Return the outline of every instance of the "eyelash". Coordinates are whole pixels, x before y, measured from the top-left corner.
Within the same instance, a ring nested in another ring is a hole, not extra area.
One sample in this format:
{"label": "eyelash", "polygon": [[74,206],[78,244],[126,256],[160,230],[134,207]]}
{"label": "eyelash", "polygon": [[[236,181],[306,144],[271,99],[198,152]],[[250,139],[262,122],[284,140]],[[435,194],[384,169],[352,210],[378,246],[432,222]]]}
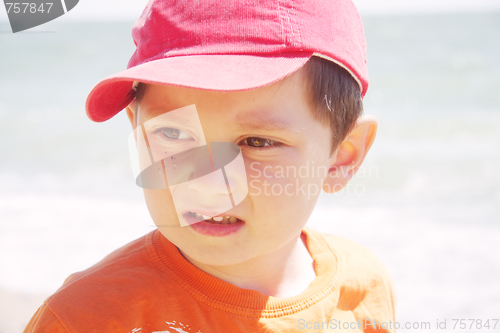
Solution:
{"label": "eyelash", "polygon": [[[265,150],[275,148],[279,148],[283,146],[284,144],[280,142],[269,139],[258,137],[248,137],[240,141],[239,145],[243,144],[248,148],[252,149]],[[265,146],[261,147],[257,147],[251,146],[249,145],[247,140],[253,138],[265,140],[266,143],[270,143]],[[156,130],[155,133],[157,133],[161,135],[164,139],[171,141],[175,141],[179,140],[179,139],[176,139],[169,138],[165,135],[165,131],[172,130],[177,128],[164,127]],[[188,133],[182,130],[179,131],[184,132],[189,135]],[[185,139],[180,139],[180,140],[187,140]]]}
{"label": "eyelash", "polygon": [[[239,145],[243,145],[242,144],[246,146],[245,148],[247,149],[248,148],[252,149],[265,150],[275,148],[279,148],[283,146],[284,146],[284,144],[280,142],[272,140],[259,137],[249,137],[240,141]],[[247,140],[253,138],[262,139],[266,141],[266,143],[271,143],[267,145],[262,147],[256,147],[248,145],[248,144]]]}
{"label": "eyelash", "polygon": [[[161,135],[163,139],[170,141],[177,141],[190,140],[194,140],[194,139],[189,133],[189,132],[175,128],[167,127],[161,127],[163,128],[159,128],[153,132],[156,134],[157,134]],[[170,138],[164,133],[169,130],[179,130],[181,133],[179,136],[179,137],[183,135],[182,133],[183,133],[188,135],[191,137],[189,138],[180,138],[182,139],[177,138],[177,139]]]}

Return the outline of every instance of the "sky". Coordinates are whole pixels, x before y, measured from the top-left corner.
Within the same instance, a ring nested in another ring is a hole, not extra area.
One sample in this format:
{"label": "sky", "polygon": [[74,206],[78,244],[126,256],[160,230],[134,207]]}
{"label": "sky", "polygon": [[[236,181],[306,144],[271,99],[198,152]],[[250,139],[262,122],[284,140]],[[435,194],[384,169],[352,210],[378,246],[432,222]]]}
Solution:
{"label": "sky", "polygon": [[[500,0],[353,0],[362,16],[363,15],[380,15],[389,14],[393,15],[413,13],[457,12],[470,11],[500,11]],[[91,19],[100,20],[106,20],[135,19],[139,16],[148,0],[80,0],[77,6],[63,19],[68,20],[87,20]],[[7,21],[7,15],[5,9],[0,9],[0,21]]]}

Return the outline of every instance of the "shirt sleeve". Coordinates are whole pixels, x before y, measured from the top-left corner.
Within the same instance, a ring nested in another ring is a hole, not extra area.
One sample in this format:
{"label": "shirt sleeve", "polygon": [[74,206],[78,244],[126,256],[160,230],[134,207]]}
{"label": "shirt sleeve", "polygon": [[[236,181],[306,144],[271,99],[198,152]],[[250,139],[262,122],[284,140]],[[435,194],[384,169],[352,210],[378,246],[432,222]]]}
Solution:
{"label": "shirt sleeve", "polygon": [[68,331],[60,321],[57,317],[47,305],[48,304],[43,304],[36,312],[27,325],[23,333],[68,333]]}
{"label": "shirt sleeve", "polygon": [[338,306],[342,309],[351,311],[356,319],[358,324],[358,328],[363,332],[368,333],[376,332],[381,333],[394,333],[396,325],[395,322],[396,298],[392,280],[388,271],[379,259],[375,256],[373,252],[362,245],[342,237],[334,236],[329,236],[330,244],[334,244],[334,248],[341,256],[345,263],[339,302]]}
{"label": "shirt sleeve", "polygon": [[[371,279],[370,287],[366,289],[363,300],[354,311],[356,317],[361,318],[365,332],[389,332],[394,333],[396,324],[395,312],[396,306],[396,299],[392,281],[387,272],[381,272],[382,274]],[[381,270],[385,271],[385,267],[381,267]]]}
{"label": "shirt sleeve", "polygon": [[363,321],[364,332],[388,332],[393,333],[396,331],[395,326],[396,319],[395,315],[396,307],[396,298],[393,283],[389,273],[385,267],[374,255],[370,253],[366,256],[369,260],[365,262],[362,268],[358,273],[364,283],[363,294],[362,300],[356,309],[353,311],[356,317]]}

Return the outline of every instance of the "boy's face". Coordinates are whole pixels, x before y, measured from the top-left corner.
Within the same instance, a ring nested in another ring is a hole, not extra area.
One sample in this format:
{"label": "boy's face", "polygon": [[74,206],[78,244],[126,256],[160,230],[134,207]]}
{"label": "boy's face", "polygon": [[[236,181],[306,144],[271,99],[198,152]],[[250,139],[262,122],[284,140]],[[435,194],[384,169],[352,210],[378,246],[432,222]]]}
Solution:
{"label": "boy's face", "polygon": [[[181,250],[185,257],[208,265],[233,265],[278,251],[295,242],[313,210],[329,168],[335,160],[330,154],[332,136],[329,128],[314,119],[308,106],[304,74],[300,70],[285,80],[272,85],[252,90],[235,92],[218,92],[163,85],[148,85],[137,109],[137,114],[133,115],[134,105],[126,109],[134,127],[167,112],[195,104],[206,142],[229,142],[237,144],[241,148],[247,176],[248,194],[239,204],[221,215],[238,217],[239,221],[229,234],[215,236],[202,232],[193,225],[181,227],[175,207],[191,211],[188,207],[209,207],[213,204],[208,198],[227,192],[226,188],[218,188],[202,182],[188,188],[184,196],[190,201],[174,205],[171,190],[144,189],[147,206],[155,223],[162,234]],[[189,132],[180,128],[169,130],[173,137],[186,138]]]}

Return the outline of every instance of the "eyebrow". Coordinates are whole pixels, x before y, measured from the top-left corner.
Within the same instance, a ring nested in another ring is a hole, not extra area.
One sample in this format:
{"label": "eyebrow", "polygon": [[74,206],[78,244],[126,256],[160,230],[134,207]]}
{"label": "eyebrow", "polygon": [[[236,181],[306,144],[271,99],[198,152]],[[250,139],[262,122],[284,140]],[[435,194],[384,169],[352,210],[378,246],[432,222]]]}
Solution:
{"label": "eyebrow", "polygon": [[193,126],[193,121],[184,117],[177,117],[162,119],[158,119],[159,116],[164,115],[162,114],[149,119],[144,123],[155,124],[160,124],[165,123],[169,125],[170,125],[187,126],[185,127]]}
{"label": "eyebrow", "polygon": [[144,123],[149,123],[150,127],[152,125],[161,125],[161,121],[168,125],[173,126],[183,126],[189,128],[195,127],[199,126],[200,120],[198,119],[195,121],[189,117],[184,116],[180,114],[171,118],[161,119],[156,119],[159,117],[169,112],[165,112],[161,113],[155,114],[155,116],[145,121]]}
{"label": "eyebrow", "polygon": [[288,122],[280,120],[264,119],[255,119],[257,120],[252,120],[244,122],[232,123],[231,125],[239,131],[270,131],[289,132],[293,132],[295,133],[300,131],[292,126]]}

